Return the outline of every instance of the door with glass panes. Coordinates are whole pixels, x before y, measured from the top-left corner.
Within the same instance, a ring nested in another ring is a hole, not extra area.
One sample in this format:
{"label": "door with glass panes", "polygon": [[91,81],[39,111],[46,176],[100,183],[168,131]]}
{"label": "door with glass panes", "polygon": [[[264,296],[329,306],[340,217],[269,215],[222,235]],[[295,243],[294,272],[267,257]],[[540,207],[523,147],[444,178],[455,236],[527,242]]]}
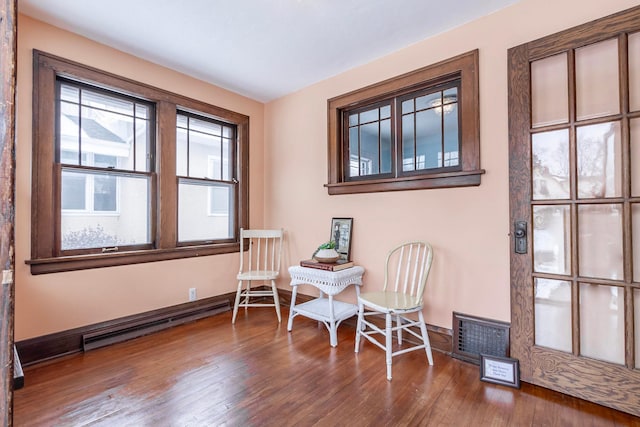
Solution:
{"label": "door with glass panes", "polygon": [[640,8],[635,8],[509,50],[510,217],[512,230],[511,279],[512,297],[511,355],[519,360],[523,380],[640,416],[640,31]]}

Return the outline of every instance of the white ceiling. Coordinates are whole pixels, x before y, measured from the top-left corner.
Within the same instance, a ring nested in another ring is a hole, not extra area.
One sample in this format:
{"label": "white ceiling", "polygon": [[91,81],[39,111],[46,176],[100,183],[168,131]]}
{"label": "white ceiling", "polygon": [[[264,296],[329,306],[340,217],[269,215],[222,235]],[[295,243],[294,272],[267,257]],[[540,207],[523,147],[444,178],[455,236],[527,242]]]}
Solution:
{"label": "white ceiling", "polygon": [[134,55],[262,102],[270,101],[434,35],[498,10],[519,0],[181,0],[18,0],[19,12]]}

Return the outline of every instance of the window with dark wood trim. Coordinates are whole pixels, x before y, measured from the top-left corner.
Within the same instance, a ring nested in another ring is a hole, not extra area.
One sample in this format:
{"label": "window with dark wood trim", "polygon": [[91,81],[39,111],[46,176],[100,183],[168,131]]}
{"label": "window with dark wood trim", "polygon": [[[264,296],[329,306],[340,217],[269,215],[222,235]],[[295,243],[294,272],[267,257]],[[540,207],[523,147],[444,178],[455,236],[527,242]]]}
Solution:
{"label": "window with dark wood trim", "polygon": [[239,229],[248,225],[248,116],[175,94],[41,52],[34,51],[32,225],[31,273],[37,274],[138,263],[239,251]]}
{"label": "window with dark wood trim", "polygon": [[480,185],[480,177],[484,172],[480,167],[479,136],[478,52],[477,50],[453,58],[328,100],[328,150],[329,162],[327,187],[329,194],[343,194]]}

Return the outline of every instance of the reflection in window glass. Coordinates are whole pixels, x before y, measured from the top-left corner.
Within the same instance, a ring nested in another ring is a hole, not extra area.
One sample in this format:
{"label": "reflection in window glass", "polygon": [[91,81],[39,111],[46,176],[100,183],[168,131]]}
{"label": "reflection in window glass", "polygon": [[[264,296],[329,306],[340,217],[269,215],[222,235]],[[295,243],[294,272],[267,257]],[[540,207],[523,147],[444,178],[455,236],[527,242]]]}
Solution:
{"label": "reflection in window glass", "polygon": [[563,199],[569,199],[569,134],[568,130],[564,129],[555,131],[539,133],[532,135],[532,191],[534,200]]}
{"label": "reflection in window glass", "polygon": [[434,169],[459,165],[459,116],[457,92],[457,87],[453,87],[419,96],[402,102],[402,171],[407,172]]}
{"label": "reflection in window glass", "polygon": [[620,197],[622,190],[622,166],[620,122],[610,122],[587,126],[577,127],[577,134],[578,191],[578,197],[586,198]]}
{"label": "reflection in window glass", "polygon": [[349,177],[357,177],[389,174],[392,170],[392,164],[391,153],[392,145],[390,113],[392,108],[387,104],[379,107],[371,108],[349,115],[349,168]]}

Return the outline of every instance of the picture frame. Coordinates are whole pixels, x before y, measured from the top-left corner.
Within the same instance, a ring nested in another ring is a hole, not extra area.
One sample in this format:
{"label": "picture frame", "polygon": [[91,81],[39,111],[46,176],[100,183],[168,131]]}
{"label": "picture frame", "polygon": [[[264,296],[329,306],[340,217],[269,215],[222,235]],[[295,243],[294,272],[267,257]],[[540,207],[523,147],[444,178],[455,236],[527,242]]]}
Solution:
{"label": "picture frame", "polygon": [[507,357],[502,357],[483,354],[480,354],[480,380],[487,382],[520,389],[520,383],[519,360]]}
{"label": "picture frame", "polygon": [[332,218],[331,224],[330,241],[334,241],[336,245],[336,250],[339,254],[341,260],[350,261],[351,243],[352,232],[353,218]]}

